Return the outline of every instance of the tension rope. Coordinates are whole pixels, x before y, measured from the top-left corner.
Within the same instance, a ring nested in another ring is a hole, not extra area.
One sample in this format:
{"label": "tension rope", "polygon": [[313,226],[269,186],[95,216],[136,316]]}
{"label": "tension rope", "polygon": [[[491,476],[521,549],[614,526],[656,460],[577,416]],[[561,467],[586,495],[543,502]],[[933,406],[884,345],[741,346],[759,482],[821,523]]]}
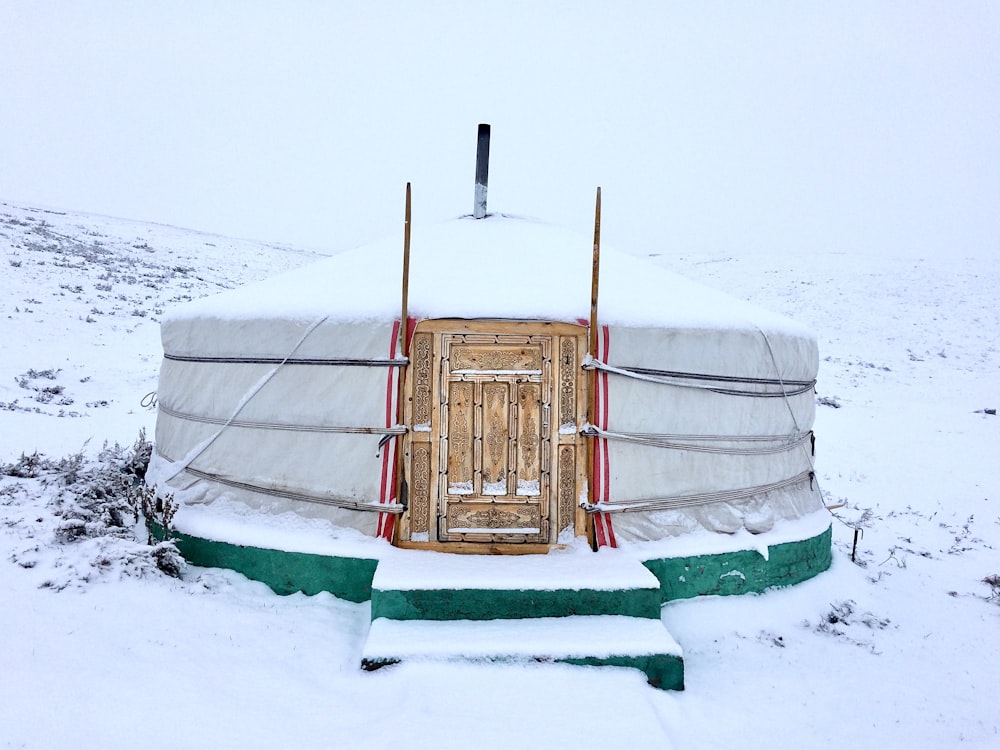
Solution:
{"label": "tension rope", "polygon": [[[785,398],[806,393],[813,389],[816,381],[784,381],[780,379],[750,378],[670,371],[633,367],[620,367],[601,362],[588,355],[581,364],[584,370],[598,370],[647,382],[708,391],[724,395],[765,398]],[[779,391],[759,391],[726,387],[707,384],[711,382],[778,387]]]}
{"label": "tension rope", "polygon": [[232,423],[243,409],[271,380],[285,364],[291,360],[302,345],[313,332],[327,320],[329,316],[325,316],[311,324],[306,330],[284,358],[277,362],[275,366],[248,391],[244,395],[229,418],[222,423],[219,429],[190,455],[184,458],[177,470],[165,481],[169,481],[185,470],[213,444]]}
{"label": "tension rope", "polygon": [[[789,451],[812,440],[812,432],[798,432],[788,435],[686,435],[607,431],[592,425],[586,425],[579,433],[585,437],[624,441],[654,447],[687,451],[732,455],[767,455]],[[758,443],[779,441],[779,445],[747,448],[729,447],[699,444],[715,442],[743,442]]]}
{"label": "tension rope", "polygon": [[[758,326],[758,331],[764,340],[776,374],[780,383],[781,379],[780,369],[768,336]],[[803,451],[811,473],[814,471],[815,463],[815,444],[814,440],[810,450]],[[785,398],[784,402],[789,412],[790,417],[796,430],[801,430],[795,412],[787,398]]]}
{"label": "tension rope", "polygon": [[701,506],[723,502],[734,502],[793,486],[808,481],[812,483],[814,476],[812,471],[806,471],[778,482],[741,489],[653,498],[638,499],[625,501],[605,500],[598,504],[582,503],[581,506],[588,515],[599,512],[617,513],[647,511],[670,510]]}
{"label": "tension rope", "polygon": [[[399,514],[403,512],[404,506],[398,503],[390,504],[376,504],[362,502],[349,498],[322,496],[277,489],[231,479],[215,474],[188,467],[182,469],[186,473],[199,479],[215,482],[222,485],[276,497],[325,505],[350,510]],[[174,463],[173,459],[158,453],[166,461]]]}
{"label": "tension rope", "polygon": [[[783,398],[796,432],[784,435],[686,435],[607,431],[588,424],[579,432],[583,437],[623,441],[668,449],[734,455],[766,455],[802,448],[809,469],[788,478],[767,484],[731,490],[629,500],[603,500],[599,503],[583,502],[581,506],[587,514],[659,511],[702,506],[725,502],[737,502],[797,485],[808,481],[812,489],[815,485],[813,432],[801,429],[789,397],[804,394],[814,389],[817,380],[789,380],[783,378],[770,342],[764,331],[757,328],[764,341],[777,378],[754,378],[691,373],[633,367],[618,367],[603,363],[588,355],[581,364],[584,370],[598,370],[647,382],[704,390],[724,395],[771,398]],[[781,441],[779,445],[747,447],[736,447],[711,445],[718,442],[757,443]],[[770,391],[758,391],[713,385],[709,383],[751,385],[778,388]]]}
{"label": "tension rope", "polygon": [[379,367],[405,367],[410,361],[406,358],[299,358],[289,357],[285,358],[275,357],[210,357],[164,353],[164,359],[172,361],[191,363],[236,364],[267,364],[290,365],[331,366]]}
{"label": "tension rope", "polygon": [[285,431],[295,431],[317,433],[392,435],[406,434],[409,430],[404,425],[398,425],[387,427],[362,427],[311,425],[301,425],[281,423],[263,422],[218,418],[191,414],[177,411],[160,404],[159,411],[169,416],[187,421],[210,424],[227,424],[228,426],[255,429],[265,429]]}

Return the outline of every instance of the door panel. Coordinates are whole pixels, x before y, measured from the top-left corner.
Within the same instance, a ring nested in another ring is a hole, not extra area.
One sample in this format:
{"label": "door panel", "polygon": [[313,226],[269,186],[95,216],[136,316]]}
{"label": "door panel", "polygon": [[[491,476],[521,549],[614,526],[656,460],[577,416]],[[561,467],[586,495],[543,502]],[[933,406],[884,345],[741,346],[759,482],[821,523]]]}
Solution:
{"label": "door panel", "polygon": [[548,542],[548,476],[541,468],[541,456],[548,447],[550,438],[541,428],[542,407],[548,408],[551,393],[550,370],[552,336],[441,334],[441,409],[450,415],[438,437],[441,445],[447,445],[446,475],[438,501],[440,524],[437,537],[442,541]]}
{"label": "door panel", "polygon": [[585,445],[577,433],[584,416],[579,407],[586,404],[579,392],[584,385],[578,354],[585,350],[583,327],[567,324],[506,322],[424,321],[417,326],[411,347],[407,414],[412,426],[407,436],[405,481],[410,505],[402,523],[399,542],[407,546],[429,546],[473,553],[480,544],[486,553],[552,545],[562,528],[577,528],[577,502],[585,485],[584,466]]}
{"label": "door panel", "polygon": [[517,388],[518,422],[520,430],[516,446],[517,460],[517,474],[516,495],[524,497],[532,497],[541,495],[540,481],[542,474],[540,464],[540,459],[544,448],[548,442],[548,435],[543,442],[540,432],[542,406],[540,385],[532,384],[518,384]]}
{"label": "door panel", "polygon": [[447,493],[457,495],[462,494],[471,495],[474,491],[474,470],[475,462],[473,434],[474,430],[474,382],[447,382],[446,391],[447,400],[444,405],[448,410],[447,430],[448,440],[447,465]]}
{"label": "door panel", "polygon": [[510,438],[510,385],[503,382],[483,383],[482,455],[481,459],[482,473],[482,494],[496,497],[508,495],[508,478]]}

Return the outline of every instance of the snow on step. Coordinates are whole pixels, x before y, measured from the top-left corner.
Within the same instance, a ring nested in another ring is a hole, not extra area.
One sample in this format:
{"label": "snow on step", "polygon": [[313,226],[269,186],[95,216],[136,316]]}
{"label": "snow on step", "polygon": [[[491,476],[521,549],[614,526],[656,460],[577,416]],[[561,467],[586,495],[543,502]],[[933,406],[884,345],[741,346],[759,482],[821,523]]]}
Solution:
{"label": "snow on step", "polygon": [[594,553],[587,551],[555,552],[545,555],[498,556],[449,554],[396,550],[399,554],[388,555],[381,560],[375,573],[372,586],[376,590],[450,589],[455,590],[472,589],[553,591],[560,590],[588,590],[611,591],[630,589],[659,589],[659,582],[651,572],[634,559],[613,551]]}
{"label": "snow on step", "polygon": [[680,647],[659,620],[612,615],[480,621],[441,621],[376,619],[373,623],[363,653],[363,662],[374,664],[417,659],[448,660],[522,660],[543,658],[552,660],[661,655],[679,658],[683,655]]}

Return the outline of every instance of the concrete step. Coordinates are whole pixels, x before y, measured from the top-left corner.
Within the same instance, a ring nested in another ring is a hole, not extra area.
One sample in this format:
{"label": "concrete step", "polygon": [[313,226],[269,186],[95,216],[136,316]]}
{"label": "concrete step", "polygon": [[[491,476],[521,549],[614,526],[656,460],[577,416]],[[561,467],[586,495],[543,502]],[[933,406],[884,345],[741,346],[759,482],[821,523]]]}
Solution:
{"label": "concrete step", "polygon": [[660,611],[659,580],[639,562],[615,551],[597,553],[576,551],[544,555],[500,556],[456,555],[398,550],[379,561],[372,583],[372,619],[383,618],[401,620],[476,620],[563,617],[578,615],[619,615],[659,620]]}
{"label": "concrete step", "polygon": [[683,660],[681,648],[657,619],[611,615],[482,620],[447,621],[374,619],[362,656],[362,666],[369,670],[404,661],[457,661],[522,663],[553,662],[590,666],[609,666],[634,668],[644,672],[650,684],[661,689],[683,690]]}

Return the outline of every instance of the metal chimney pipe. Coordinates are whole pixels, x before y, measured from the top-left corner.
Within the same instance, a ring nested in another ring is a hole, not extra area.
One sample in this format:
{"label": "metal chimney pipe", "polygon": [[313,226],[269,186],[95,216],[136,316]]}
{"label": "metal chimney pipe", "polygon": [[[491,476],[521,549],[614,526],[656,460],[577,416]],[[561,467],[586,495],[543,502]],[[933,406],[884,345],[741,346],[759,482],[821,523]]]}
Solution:
{"label": "metal chimney pipe", "polygon": [[490,132],[490,124],[479,124],[478,129],[477,150],[474,206],[473,215],[475,219],[480,219],[486,216],[489,156]]}

